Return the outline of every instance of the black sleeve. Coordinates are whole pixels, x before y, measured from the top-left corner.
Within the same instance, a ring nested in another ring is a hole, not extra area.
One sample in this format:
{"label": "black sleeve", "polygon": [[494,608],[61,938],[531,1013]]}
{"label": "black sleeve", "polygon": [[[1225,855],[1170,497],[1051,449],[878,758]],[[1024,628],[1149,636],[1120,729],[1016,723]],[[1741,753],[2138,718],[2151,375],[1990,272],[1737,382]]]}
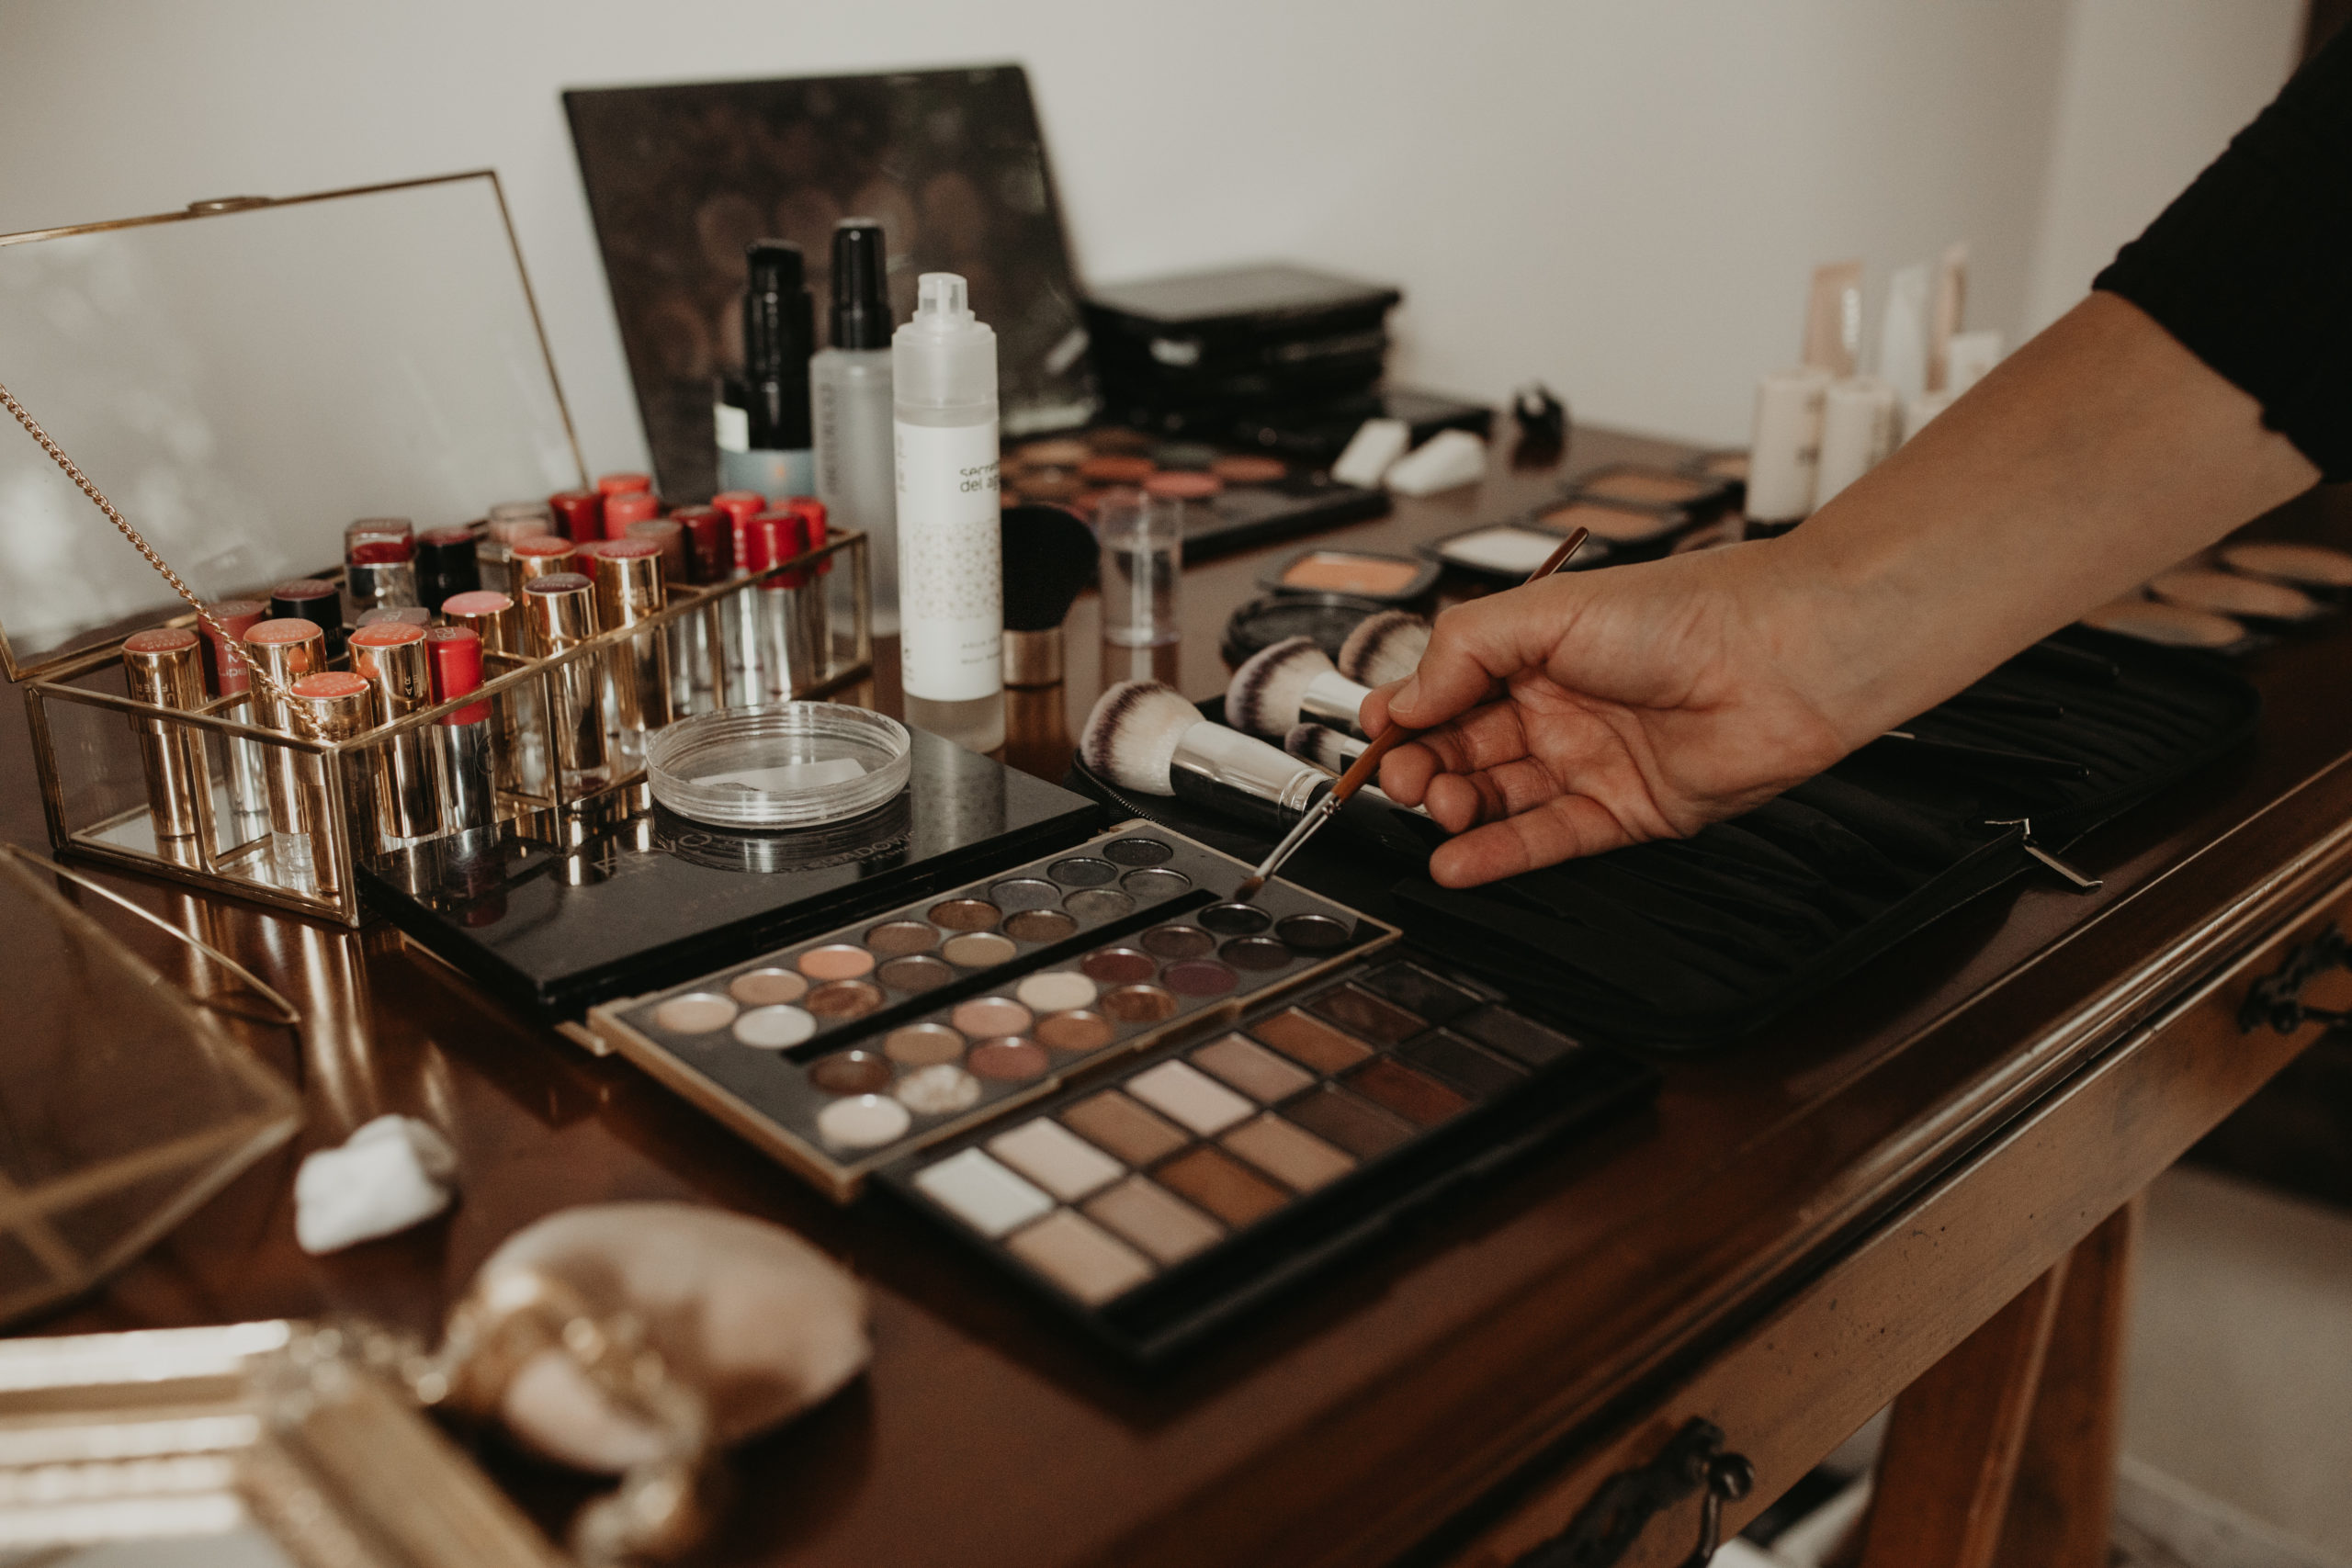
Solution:
{"label": "black sleeve", "polygon": [[2132,300],[2210,367],[2261,402],[2267,425],[2282,434],[2332,481],[2352,480],[2352,28],[2347,28],[2301,70],[2278,97],[2165,211],[2095,279],[2093,287]]}

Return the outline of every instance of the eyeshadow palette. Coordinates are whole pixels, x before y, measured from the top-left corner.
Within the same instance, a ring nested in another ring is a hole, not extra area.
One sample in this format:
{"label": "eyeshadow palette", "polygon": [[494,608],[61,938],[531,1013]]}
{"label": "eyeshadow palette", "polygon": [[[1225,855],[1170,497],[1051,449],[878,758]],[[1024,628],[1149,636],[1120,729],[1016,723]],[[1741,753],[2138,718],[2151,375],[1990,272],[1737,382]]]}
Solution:
{"label": "eyeshadow palette", "polygon": [[891,1166],[883,1181],[1121,1351],[1146,1361],[1163,1357],[1379,1235],[1458,1184],[1648,1091],[1655,1074],[1519,1011],[1495,993],[1390,953],[1349,966],[1322,984],[1246,1010],[1230,1029],[1159,1045],[1072,1088]]}
{"label": "eyeshadow palette", "polygon": [[1069,1074],[1170,1038],[1218,1030],[1244,1008],[1395,938],[1395,930],[1288,883],[1272,883],[1249,905],[1227,901],[1249,866],[1157,825],[1133,820],[1081,844],[649,994],[591,1010],[589,1029],[837,1199],[847,1201],[875,1168],[1061,1087]]}
{"label": "eyeshadow palette", "polygon": [[1617,464],[1584,474],[1570,482],[1569,492],[1577,498],[1616,506],[1700,513],[1720,505],[1729,499],[1730,482],[1727,478],[1693,471],[1636,464]]}

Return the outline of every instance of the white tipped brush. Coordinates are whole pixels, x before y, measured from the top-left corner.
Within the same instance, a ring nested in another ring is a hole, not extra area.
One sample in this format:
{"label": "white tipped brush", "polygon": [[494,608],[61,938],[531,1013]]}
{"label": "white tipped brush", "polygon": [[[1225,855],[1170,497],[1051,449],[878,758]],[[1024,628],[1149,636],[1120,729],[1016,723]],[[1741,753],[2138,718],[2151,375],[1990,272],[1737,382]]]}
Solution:
{"label": "white tipped brush", "polygon": [[1282,737],[1301,722],[1318,722],[1357,731],[1359,707],[1370,690],[1342,675],[1312,639],[1302,636],[1283,639],[1259,651],[1236,671],[1227,689],[1227,717],[1237,728],[1269,739]]}
{"label": "white tipped brush", "polygon": [[1080,756],[1090,770],[1121,788],[1156,795],[1171,795],[1228,813],[1286,826],[1331,780],[1327,773],[1265,742],[1204,719],[1196,708],[1173,689],[1157,682],[1125,682],[1107,688],[1091,711],[1080,738]]}
{"label": "white tipped brush", "polygon": [[1429,620],[1408,612],[1392,609],[1378,612],[1361,621],[1340,648],[1336,667],[1342,675],[1367,687],[1375,687],[1413,674],[1429,645],[1432,628]]}
{"label": "white tipped brush", "polygon": [[1321,724],[1302,724],[1292,728],[1283,739],[1283,750],[1291,755],[1304,759],[1335,774],[1342,773],[1367,746],[1368,742]]}

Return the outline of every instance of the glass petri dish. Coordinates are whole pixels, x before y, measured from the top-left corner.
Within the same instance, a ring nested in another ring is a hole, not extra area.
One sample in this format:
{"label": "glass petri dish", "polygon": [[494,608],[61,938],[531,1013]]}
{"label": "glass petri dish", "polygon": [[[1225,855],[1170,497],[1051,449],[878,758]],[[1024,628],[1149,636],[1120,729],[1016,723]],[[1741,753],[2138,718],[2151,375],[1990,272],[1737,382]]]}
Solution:
{"label": "glass petri dish", "polygon": [[842,821],[881,807],[903,791],[910,770],[910,739],[905,728],[887,716],[835,703],[791,702],[726,710],[678,721],[661,730],[646,747],[646,768],[653,795],[666,807],[695,821],[729,828],[790,829]]}

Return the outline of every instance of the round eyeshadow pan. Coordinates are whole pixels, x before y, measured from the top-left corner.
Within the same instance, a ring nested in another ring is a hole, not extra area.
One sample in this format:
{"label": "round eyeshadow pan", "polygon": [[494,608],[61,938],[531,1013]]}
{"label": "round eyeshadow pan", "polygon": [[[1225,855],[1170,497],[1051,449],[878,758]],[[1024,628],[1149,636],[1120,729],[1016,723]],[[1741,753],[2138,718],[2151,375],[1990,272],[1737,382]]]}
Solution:
{"label": "round eyeshadow pan", "polygon": [[1179,1007],[1177,999],[1170,992],[1152,985],[1129,985],[1109,992],[1102,1000],[1102,1010],[1110,1019],[1122,1022],[1150,1022],[1161,1021],[1172,1015]]}
{"label": "round eyeshadow pan", "polygon": [[965,968],[979,968],[1004,962],[1013,957],[1018,951],[1012,940],[995,931],[969,931],[952,937],[942,945],[941,953],[951,964]]}
{"label": "round eyeshadow pan", "polygon": [[893,1061],[910,1066],[926,1066],[957,1061],[965,1051],[966,1040],[958,1032],[939,1024],[922,1023],[899,1028],[884,1038],[883,1053]]}
{"label": "round eyeshadow pan", "polygon": [[1235,972],[1224,964],[1211,960],[1200,959],[1171,964],[1163,974],[1162,981],[1170,989],[1182,995],[1201,997],[1224,995],[1233,989],[1238,981]]}
{"label": "round eyeshadow pan", "polygon": [[980,899],[965,898],[944,901],[928,910],[930,919],[938,926],[953,931],[977,931],[991,930],[999,922],[1000,911],[995,905]]}
{"label": "round eyeshadow pan", "polygon": [[880,1006],[884,998],[879,987],[862,980],[841,980],[820,986],[806,999],[804,1005],[810,1013],[828,1018],[851,1019],[860,1017]]}
{"label": "round eyeshadow pan", "polygon": [[684,1034],[707,1033],[725,1027],[734,1020],[739,1010],[735,1002],[725,997],[708,993],[691,993],[666,1000],[656,1008],[652,1016],[656,1026],[672,1032]]}
{"label": "round eyeshadow pan", "polygon": [[874,1093],[888,1088],[895,1075],[888,1062],[881,1056],[864,1050],[852,1050],[820,1059],[809,1069],[809,1079],[828,1093],[839,1095]]}
{"label": "round eyeshadow pan", "polygon": [[1014,878],[997,884],[989,889],[990,897],[1000,908],[1011,911],[1033,910],[1057,907],[1062,901],[1062,891],[1051,882],[1035,878]]}
{"label": "round eyeshadow pan", "polygon": [[748,972],[736,977],[729,986],[729,994],[747,1006],[763,1006],[798,1002],[808,989],[808,982],[799,973],[783,968],[768,967]]}
{"label": "round eyeshadow pan", "polygon": [[875,955],[863,946],[842,943],[826,945],[803,953],[796,962],[801,973],[818,981],[839,981],[857,978],[870,972],[875,966]]}
{"label": "round eyeshadow pan", "polygon": [[1072,892],[1064,904],[1069,913],[1083,920],[1103,920],[1123,917],[1135,908],[1134,899],[1125,893],[1106,888],[1089,888]]}
{"label": "round eyeshadow pan", "polygon": [[894,920],[874,927],[865,934],[865,943],[874,952],[888,957],[926,952],[935,944],[938,939],[936,931],[925,922],[914,920]]}
{"label": "round eyeshadow pan", "polygon": [[1223,935],[1249,935],[1265,931],[1272,922],[1271,917],[1254,905],[1240,903],[1227,903],[1211,906],[1197,912],[1193,918],[1201,926]]}
{"label": "round eyeshadow pan", "polygon": [[1047,874],[1053,880],[1066,886],[1081,888],[1099,887],[1114,880],[1119,874],[1116,866],[1105,860],[1086,856],[1073,856],[1055,863],[1048,867]]}
{"label": "round eyeshadow pan", "polygon": [[1276,934],[1293,948],[1302,952],[1317,953],[1335,952],[1349,946],[1353,933],[1340,921],[1323,915],[1303,914],[1287,917],[1276,924]]}
{"label": "round eyeshadow pan", "polygon": [[1109,1043],[1114,1035],[1113,1025],[1097,1012],[1072,1010],[1041,1020],[1035,1030],[1035,1037],[1043,1043],[1059,1050],[1073,1052],[1093,1050]]}
{"label": "round eyeshadow pan", "polygon": [[1272,938],[1252,936],[1227,942],[1219,953],[1226,963],[1238,969],[1259,972],[1272,971],[1284,966],[1292,961],[1292,953],[1284,944]]}
{"label": "round eyeshadow pan", "polygon": [[834,1101],[820,1111],[817,1120],[818,1132],[826,1142],[839,1147],[865,1148],[885,1145],[904,1134],[911,1122],[907,1108],[897,1101],[878,1095],[866,1094]]}
{"label": "round eyeshadow pan", "polygon": [[1007,918],[1004,928],[1005,932],[1018,941],[1035,943],[1056,942],[1075,934],[1078,929],[1078,922],[1060,909],[1022,909]]}
{"label": "round eyeshadow pan", "polygon": [[1174,852],[1171,846],[1155,839],[1137,837],[1116,840],[1102,847],[1101,852],[1103,858],[1124,866],[1157,866],[1172,858]]}
{"label": "round eyeshadow pan", "polygon": [[1033,1015],[1028,1009],[1006,997],[984,996],[967,1000],[956,1007],[951,1016],[953,1026],[968,1037],[978,1039],[1020,1034],[1027,1032],[1033,1021]]}
{"label": "round eyeshadow pan", "polygon": [[954,971],[949,964],[927,953],[917,953],[891,959],[877,969],[874,977],[886,987],[904,992],[920,993],[935,988],[954,979]]}
{"label": "round eyeshadow pan", "polygon": [[893,1091],[899,1102],[907,1109],[926,1115],[944,1114],[966,1109],[977,1101],[982,1089],[978,1079],[960,1066],[944,1063],[919,1068],[899,1080]]}
{"label": "round eyeshadow pan", "polygon": [[1001,1038],[986,1041],[973,1047],[967,1060],[969,1072],[979,1077],[1001,1081],[1017,1081],[1036,1077],[1044,1073],[1051,1061],[1046,1050],[1029,1039]]}
{"label": "round eyeshadow pan", "polygon": [[1091,978],[1107,985],[1128,985],[1149,980],[1157,974],[1158,964],[1148,954],[1133,949],[1114,947],[1097,951],[1081,961],[1080,969]]}
{"label": "round eyeshadow pan", "polygon": [[1191,886],[1191,879],[1181,873],[1162,868],[1146,868],[1128,873],[1122,880],[1122,886],[1128,892],[1143,898],[1164,898],[1183,892]]}
{"label": "round eyeshadow pan", "polygon": [[1024,978],[1016,988],[1015,994],[1021,1002],[1040,1015],[1086,1007],[1095,999],[1099,990],[1094,981],[1083,975],[1064,970],[1055,970],[1034,974]]}
{"label": "round eyeshadow pan", "polygon": [[1160,958],[1174,960],[1202,958],[1216,949],[1216,939],[1206,931],[1195,926],[1171,924],[1153,928],[1143,933],[1139,943],[1146,951]]}
{"label": "round eyeshadow pan", "polygon": [[748,1011],[736,1021],[733,1032],[736,1039],[745,1045],[764,1049],[786,1049],[808,1040],[816,1032],[816,1020],[808,1010],[793,1006],[770,1006]]}

